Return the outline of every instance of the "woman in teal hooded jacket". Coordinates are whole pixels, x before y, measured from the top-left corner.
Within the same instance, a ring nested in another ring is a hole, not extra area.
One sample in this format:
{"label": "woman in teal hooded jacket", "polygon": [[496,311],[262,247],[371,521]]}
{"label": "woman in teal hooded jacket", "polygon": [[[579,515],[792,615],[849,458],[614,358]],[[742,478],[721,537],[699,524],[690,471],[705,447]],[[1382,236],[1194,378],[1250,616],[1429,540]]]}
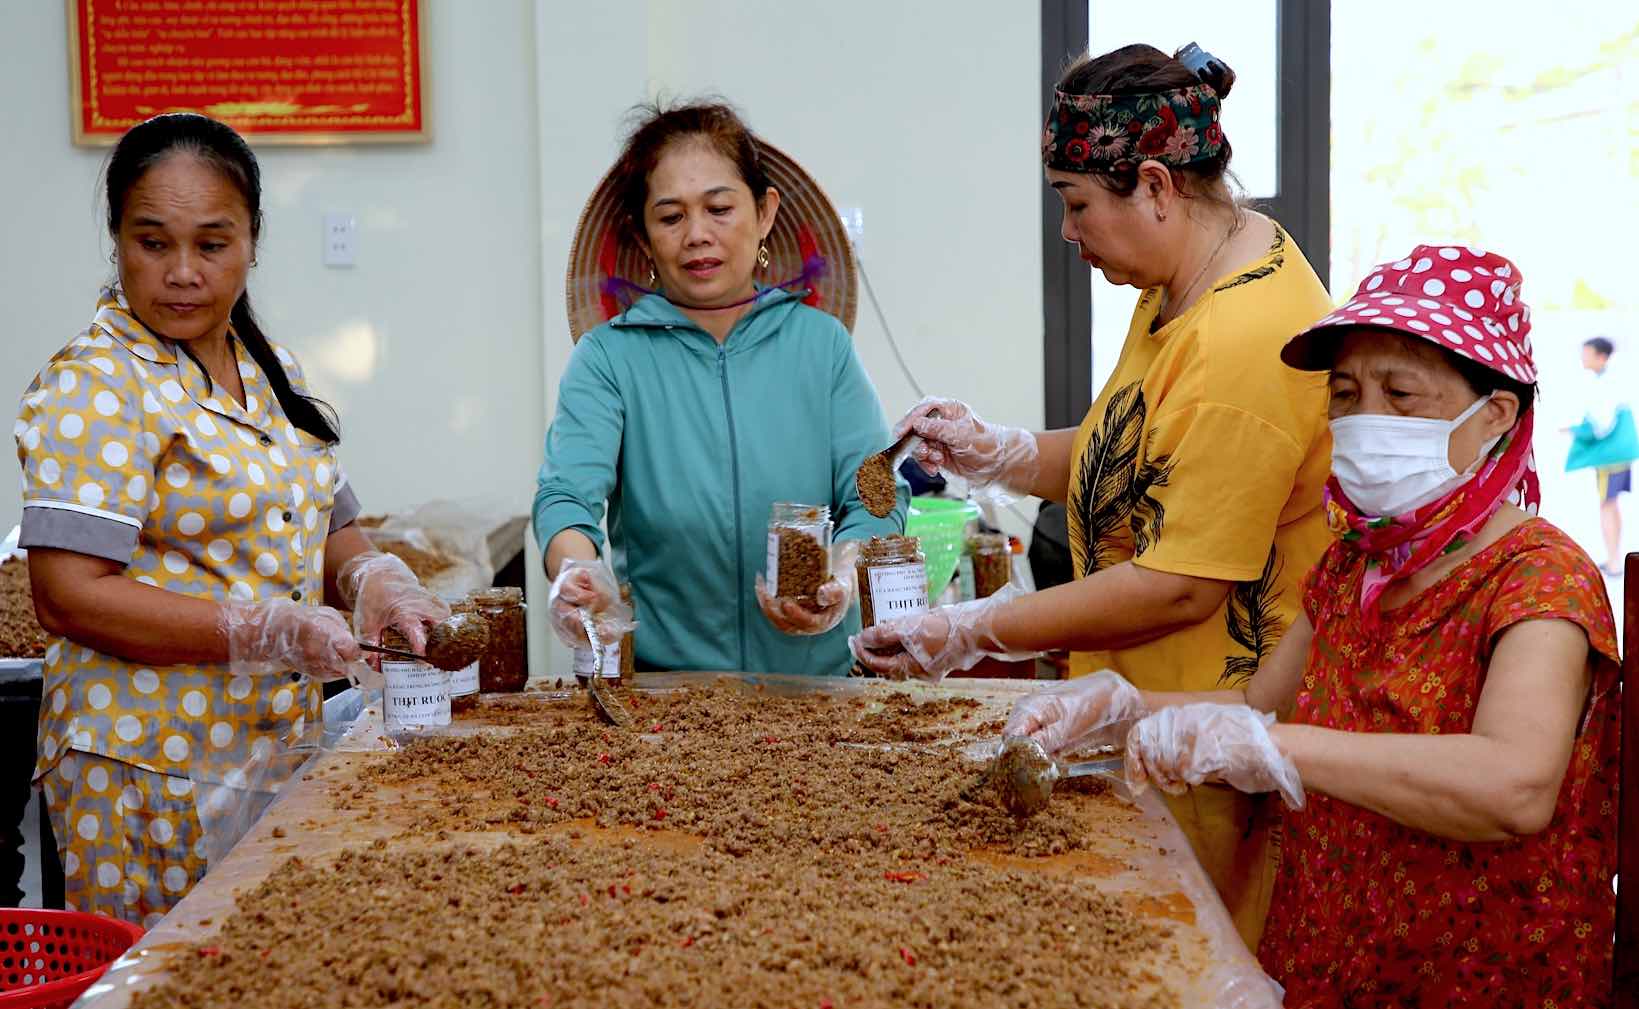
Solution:
{"label": "woman in teal hooded jacket", "polygon": [[[639,669],[726,670],[842,675],[849,669],[848,635],[856,628],[852,551],[863,538],[902,532],[909,492],[901,483],[896,510],[878,519],[864,509],[853,485],[858,464],[889,442],[883,411],[841,321],[801,301],[810,292],[800,285],[758,286],[755,272],[768,264],[766,240],[780,210],[780,193],[770,184],[754,138],[732,110],[719,104],[647,109],[612,174],[632,240],[649,262],[651,292],[579,340],[562,380],[534,503],[534,525],[553,582],[551,623],[567,644],[585,646],[578,609],[611,618],[621,610],[601,557],[605,541],[599,527],[606,504],[614,574],[632,585]],[[812,606],[771,598],[757,582],[767,557],[767,519],[775,501],[829,505],[836,525],[833,576]]]}

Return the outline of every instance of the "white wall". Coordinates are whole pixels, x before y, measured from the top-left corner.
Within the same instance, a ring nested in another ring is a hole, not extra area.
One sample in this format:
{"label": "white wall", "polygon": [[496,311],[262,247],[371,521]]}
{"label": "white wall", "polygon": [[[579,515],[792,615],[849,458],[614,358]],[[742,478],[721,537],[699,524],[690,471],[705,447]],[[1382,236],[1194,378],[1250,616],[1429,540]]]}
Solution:
{"label": "white wall", "polygon": [[[343,459],[368,509],[400,509],[431,498],[483,493],[514,511],[525,509],[533,489],[523,475],[535,464],[541,438],[538,186],[535,140],[533,14],[530,0],[492,0],[481,5],[427,4],[426,78],[433,139],[428,144],[315,148],[257,147],[264,178],[265,229],[249,288],[266,330],[300,356],[314,391],[341,411],[344,430]],[[7,311],[7,350],[0,364],[0,394],[8,409],[47,357],[90,321],[98,286],[112,276],[94,190],[105,151],[73,148],[69,139],[64,6],[23,2],[0,9],[8,59],[0,63],[0,94],[34,96],[38,101],[10,103],[7,143],[0,150],[0,190],[10,194],[1,283]],[[354,211],[360,223],[357,266],[337,269],[320,263],[321,220],[326,211]],[[9,449],[0,454],[0,486],[16,487],[16,461]],[[0,498],[0,521],[16,521],[18,501]]]}
{"label": "white wall", "polygon": [[[716,91],[742,107],[753,128],[801,162],[840,206],[861,207],[865,218],[862,258],[909,365],[927,391],[968,399],[981,413],[1009,423],[1038,426],[1043,422],[1040,224],[1039,5],[968,2],[938,4],[843,0],[820,4],[724,0],[679,4],[659,1],[649,4],[649,89],[683,95]],[[855,343],[893,418],[916,402],[863,295]]]}
{"label": "white wall", "polygon": [[[623,110],[655,93],[719,92],[740,105],[755,129],[800,160],[840,205],[864,208],[863,257],[910,366],[927,389],[966,398],[997,420],[1035,426],[1042,422],[1038,137],[1039,24],[1035,5],[997,5],[971,0],[941,6],[841,0],[821,6],[788,2],[613,0],[589,4],[545,0],[427,1],[425,22],[430,143],[387,147],[257,148],[265,176],[267,225],[251,289],[269,332],[301,355],[315,389],[343,412],[346,464],[368,508],[398,510],[438,497],[482,498],[516,512],[526,511],[558,380],[569,353],[562,272],[583,200],[616,154]],[[0,263],[0,296],[7,310],[0,397],[8,410],[42,362],[89,321],[97,286],[111,275],[95,189],[103,152],[69,144],[65,12],[59,3],[0,4],[0,93],[34,98],[8,106],[6,143],[0,146],[0,190],[11,195]],[[862,302],[855,341],[892,417],[915,401],[867,304]],[[319,260],[321,215],[342,209],[359,216],[358,264],[350,269],[325,268]],[[0,451],[0,489],[17,486],[15,457]],[[0,524],[16,522],[20,502],[0,492]],[[560,667],[540,648],[533,655],[536,671]],[[545,588],[535,576],[529,592],[544,610]],[[547,640],[536,612],[531,638]]]}

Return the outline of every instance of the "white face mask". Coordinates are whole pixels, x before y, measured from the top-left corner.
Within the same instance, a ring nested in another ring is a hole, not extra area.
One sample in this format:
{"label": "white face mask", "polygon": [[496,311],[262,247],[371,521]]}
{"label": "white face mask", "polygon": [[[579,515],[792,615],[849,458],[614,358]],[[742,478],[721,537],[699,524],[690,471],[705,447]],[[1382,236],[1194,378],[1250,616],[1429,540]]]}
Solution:
{"label": "white face mask", "polygon": [[1500,439],[1500,435],[1483,444],[1473,464],[1460,474],[1450,464],[1450,435],[1486,404],[1490,395],[1476,401],[1455,419],[1447,420],[1375,414],[1355,415],[1334,419],[1329,423],[1333,438],[1332,470],[1345,494],[1363,513],[1373,516],[1402,515],[1441,498],[1470,480]]}

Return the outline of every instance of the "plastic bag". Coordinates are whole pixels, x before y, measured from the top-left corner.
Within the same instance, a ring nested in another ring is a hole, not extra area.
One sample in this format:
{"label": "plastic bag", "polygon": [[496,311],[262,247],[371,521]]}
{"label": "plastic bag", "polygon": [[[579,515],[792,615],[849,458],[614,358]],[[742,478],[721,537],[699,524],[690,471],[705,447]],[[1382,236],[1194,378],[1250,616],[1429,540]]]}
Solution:
{"label": "plastic bag", "polygon": [[502,521],[481,506],[441,500],[427,503],[408,513],[388,516],[377,523],[372,519],[361,520],[361,526],[376,548],[400,556],[429,590],[445,597],[458,597],[491,586],[494,576],[488,534]]}

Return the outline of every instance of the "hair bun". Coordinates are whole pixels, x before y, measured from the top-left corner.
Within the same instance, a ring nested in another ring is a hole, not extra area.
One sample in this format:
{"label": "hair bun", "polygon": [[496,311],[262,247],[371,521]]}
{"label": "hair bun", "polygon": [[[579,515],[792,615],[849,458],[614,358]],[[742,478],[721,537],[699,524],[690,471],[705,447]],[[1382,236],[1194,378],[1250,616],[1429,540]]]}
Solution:
{"label": "hair bun", "polygon": [[1227,98],[1236,79],[1235,73],[1229,66],[1194,42],[1190,42],[1174,54],[1174,59],[1181,63],[1202,82],[1212,87],[1219,97],[1220,101]]}

